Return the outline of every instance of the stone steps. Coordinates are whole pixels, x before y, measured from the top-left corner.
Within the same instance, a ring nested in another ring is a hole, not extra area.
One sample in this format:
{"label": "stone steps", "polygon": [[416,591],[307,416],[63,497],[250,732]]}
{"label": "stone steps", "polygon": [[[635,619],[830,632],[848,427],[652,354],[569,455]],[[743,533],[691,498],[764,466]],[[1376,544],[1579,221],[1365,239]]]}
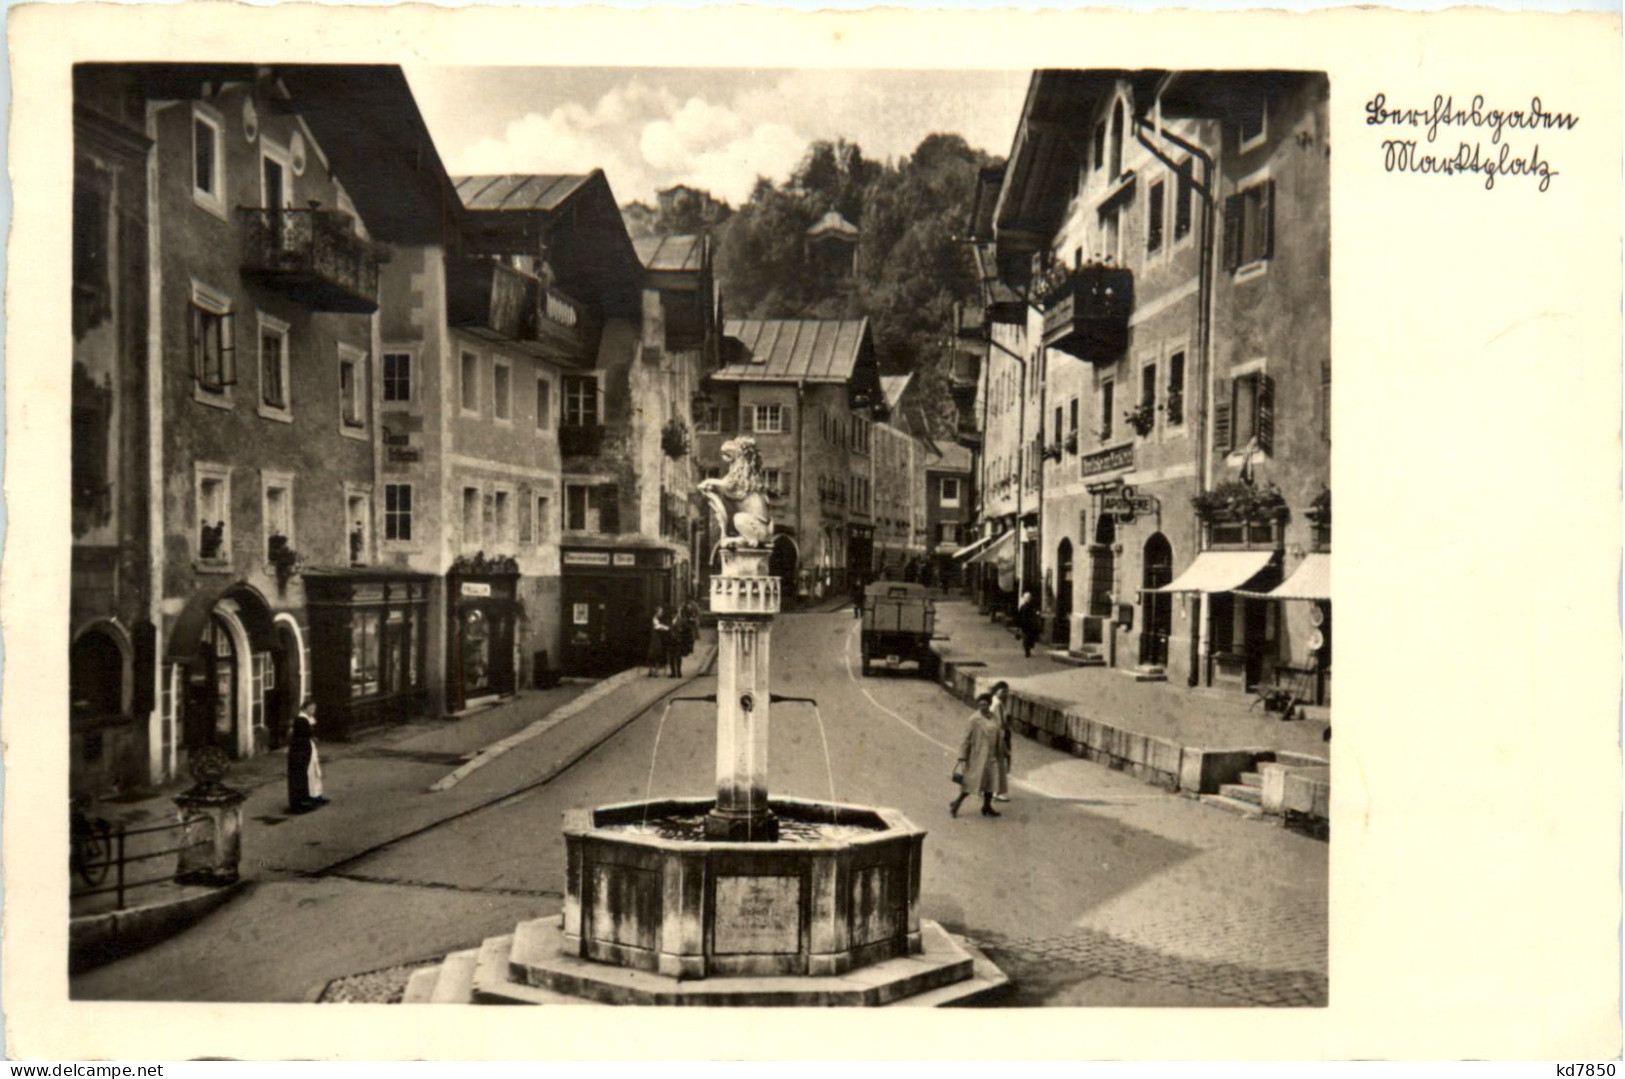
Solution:
{"label": "stone steps", "polygon": [[472,1001],[472,981],[479,950],[471,949],[449,954],[439,967],[439,974],[428,1004],[466,1004]]}
{"label": "stone steps", "polygon": [[1221,793],[1219,794],[1204,794],[1199,796],[1199,800],[1203,803],[1227,810],[1250,819],[1262,819],[1264,815],[1260,805],[1237,799]]}
{"label": "stone steps", "polygon": [[1241,784],[1221,784],[1219,788],[1219,795],[1260,808],[1262,808],[1262,790],[1258,787]]}
{"label": "stone steps", "polygon": [[402,1002],[406,1004],[421,1004],[430,1003],[442,967],[438,965],[421,968],[413,972],[406,987]]}
{"label": "stone steps", "polygon": [[1050,650],[1047,654],[1052,661],[1065,665],[1075,667],[1106,667],[1106,659],[1097,653],[1075,653],[1068,650]]}

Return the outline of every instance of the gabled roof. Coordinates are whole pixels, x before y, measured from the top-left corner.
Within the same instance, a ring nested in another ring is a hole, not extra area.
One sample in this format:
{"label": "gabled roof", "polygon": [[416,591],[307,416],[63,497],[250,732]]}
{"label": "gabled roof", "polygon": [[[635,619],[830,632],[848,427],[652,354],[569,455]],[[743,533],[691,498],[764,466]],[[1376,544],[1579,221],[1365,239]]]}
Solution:
{"label": "gabled roof", "polygon": [[871,337],[867,318],[854,320],[752,319],[726,320],[723,334],[737,346],[723,353],[730,362],[710,376],[721,381],[797,381],[845,383],[851,379]]}
{"label": "gabled roof", "polygon": [[708,260],[708,252],[704,237],[693,235],[647,237],[633,241],[638,255],[645,269],[654,272],[700,272]]}
{"label": "gabled roof", "polygon": [[593,174],[565,175],[509,175],[462,176],[453,179],[463,207],[470,210],[537,211],[552,212],[586,184]]}
{"label": "gabled roof", "polygon": [[969,472],[971,468],[972,456],[970,451],[966,446],[950,443],[937,443],[939,458],[928,463],[926,467],[931,470],[944,471]]}
{"label": "gabled roof", "polygon": [[899,410],[902,399],[914,377],[912,372],[904,375],[880,376],[882,393],[888,408],[895,413]]}

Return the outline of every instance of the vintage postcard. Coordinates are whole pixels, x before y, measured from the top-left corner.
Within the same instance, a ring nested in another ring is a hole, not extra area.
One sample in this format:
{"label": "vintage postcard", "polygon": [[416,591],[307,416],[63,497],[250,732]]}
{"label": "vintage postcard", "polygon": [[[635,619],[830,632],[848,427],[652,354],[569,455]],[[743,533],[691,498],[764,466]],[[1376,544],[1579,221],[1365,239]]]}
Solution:
{"label": "vintage postcard", "polygon": [[9,1051],[23,1059],[719,1057],[1602,1058],[1619,1054],[1620,28],[1618,14],[1051,12],[342,8],[27,6],[11,13],[13,227],[7,266],[5,1000]]}

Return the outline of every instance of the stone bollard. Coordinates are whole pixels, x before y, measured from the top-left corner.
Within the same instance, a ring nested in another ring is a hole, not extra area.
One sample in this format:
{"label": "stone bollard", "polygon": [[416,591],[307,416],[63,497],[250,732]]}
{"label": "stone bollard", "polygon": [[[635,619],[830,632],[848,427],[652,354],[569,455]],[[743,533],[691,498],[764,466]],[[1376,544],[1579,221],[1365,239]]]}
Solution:
{"label": "stone bollard", "polygon": [[224,785],[222,780],[229,766],[225,753],[217,748],[203,749],[194,755],[190,769],[195,782],[192,788],[174,797],[183,833],[183,846],[178,853],[176,881],[187,884],[224,885],[238,881],[241,853],[242,806],[247,794]]}

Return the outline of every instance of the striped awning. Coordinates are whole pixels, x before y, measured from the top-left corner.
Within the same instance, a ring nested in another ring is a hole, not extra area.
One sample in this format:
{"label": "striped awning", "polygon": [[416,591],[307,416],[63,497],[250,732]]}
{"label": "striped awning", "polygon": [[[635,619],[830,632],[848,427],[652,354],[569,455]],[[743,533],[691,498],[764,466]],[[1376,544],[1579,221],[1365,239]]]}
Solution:
{"label": "striped awning", "polygon": [[972,564],[990,561],[996,559],[1001,551],[1013,543],[1015,532],[1011,530],[1000,534],[993,542],[969,559],[966,564]]}
{"label": "striped awning", "polygon": [[1250,584],[1256,587],[1265,582],[1256,580],[1268,571],[1276,555],[1275,551],[1205,551],[1200,553],[1187,569],[1169,584],[1149,591],[1163,593],[1197,592],[1202,593],[1222,593],[1236,591]]}
{"label": "striped awning", "polygon": [[1309,553],[1288,578],[1276,588],[1267,592],[1250,592],[1238,590],[1238,594],[1249,597],[1286,600],[1331,601],[1331,557],[1329,553]]}

